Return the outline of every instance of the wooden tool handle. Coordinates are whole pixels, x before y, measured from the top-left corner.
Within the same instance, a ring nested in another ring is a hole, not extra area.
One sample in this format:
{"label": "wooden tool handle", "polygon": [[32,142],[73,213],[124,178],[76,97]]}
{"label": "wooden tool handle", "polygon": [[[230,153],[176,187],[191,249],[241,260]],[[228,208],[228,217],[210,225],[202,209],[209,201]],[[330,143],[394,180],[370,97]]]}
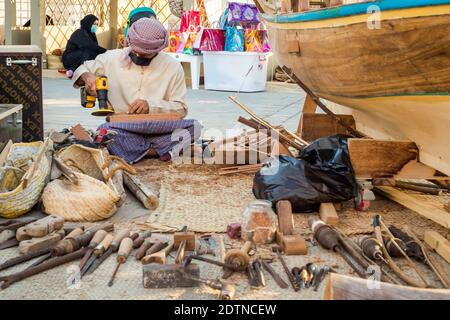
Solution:
{"label": "wooden tool handle", "polygon": [[134,240],[133,244],[133,248],[138,248],[142,245],[146,238],[151,237],[152,233],[151,231],[145,231],[145,232],[139,235],[139,237]]}
{"label": "wooden tool handle", "polygon": [[83,229],[81,228],[76,228],[70,232],[64,239],[73,238],[77,237],[78,236],[79,236],[84,233]]}
{"label": "wooden tool handle", "polygon": [[167,246],[167,242],[165,242],[159,241],[153,245],[147,250],[145,254],[146,256],[158,252]]}
{"label": "wooden tool handle", "polygon": [[119,231],[118,232],[114,237],[112,242],[118,246],[124,238],[129,236],[130,232],[128,229],[124,229]]}
{"label": "wooden tool handle", "polygon": [[146,252],[152,245],[149,238],[147,238],[139,248],[136,253],[135,256],[136,260],[140,260],[145,256]]}
{"label": "wooden tool handle", "polygon": [[111,234],[107,234],[104,239],[100,242],[96,249],[95,251],[94,249],[94,254],[98,255],[107,250],[110,246],[114,238],[115,237]]}
{"label": "wooden tool handle", "polygon": [[133,241],[131,238],[127,237],[121,241],[120,246],[118,251],[117,262],[120,263],[124,263],[126,260],[132,249],[133,245]]}
{"label": "wooden tool handle", "polygon": [[243,252],[246,254],[250,251],[252,245],[252,241],[246,241],[244,245],[241,250]]}
{"label": "wooden tool handle", "polygon": [[95,234],[93,238],[91,239],[90,243],[91,247],[92,245],[95,246],[99,244],[105,237],[107,234],[107,232],[106,231],[102,229],[103,230],[98,230]]}

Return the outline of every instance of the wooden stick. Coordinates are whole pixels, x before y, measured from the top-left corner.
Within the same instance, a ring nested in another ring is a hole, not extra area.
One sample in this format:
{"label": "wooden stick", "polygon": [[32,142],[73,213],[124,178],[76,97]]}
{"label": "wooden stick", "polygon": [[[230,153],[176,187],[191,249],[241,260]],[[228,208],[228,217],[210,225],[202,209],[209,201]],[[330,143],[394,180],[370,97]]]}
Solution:
{"label": "wooden stick", "polygon": [[231,96],[228,98],[234,102],[245,111],[255,120],[260,124],[266,128],[274,131],[278,133],[280,140],[283,139],[287,142],[293,147],[300,150],[309,144],[307,141],[300,139],[297,141],[289,137],[284,134],[278,129],[273,126],[265,120],[261,118],[249,108],[244,105],[240,102],[239,102],[235,97]]}
{"label": "wooden stick", "polygon": [[432,187],[418,186],[420,185],[411,184],[407,182],[400,181],[396,181],[394,186],[399,188],[416,191],[433,195],[441,195],[443,194],[443,190],[438,188]]}
{"label": "wooden stick", "polygon": [[430,253],[422,242],[412,230],[407,227],[405,227],[405,231],[409,234],[420,247],[423,254],[426,260],[430,267],[439,279],[443,284],[446,289],[450,288],[450,280],[443,271],[431,255]]}
{"label": "wooden stick", "polygon": [[[42,158],[46,152],[50,143],[52,140],[48,137],[43,144],[31,167],[27,172],[23,178],[22,181],[22,185],[24,189],[27,187],[28,183],[29,180],[32,179],[37,169]],[[49,134],[49,136],[53,133],[53,129]]]}
{"label": "wooden stick", "polygon": [[290,69],[285,66],[281,67],[281,69],[308,94],[321,109],[329,116],[340,125],[346,129],[350,134],[356,137],[363,138],[368,138],[367,136],[355,129],[345,123],[321,102],[318,96],[315,95]]}
{"label": "wooden stick", "polygon": [[124,171],[123,176],[124,183],[127,187],[136,197],[144,206],[145,208],[153,210],[157,208],[159,204],[159,199],[156,193],[150,188],[139,181],[137,177],[130,174]]}

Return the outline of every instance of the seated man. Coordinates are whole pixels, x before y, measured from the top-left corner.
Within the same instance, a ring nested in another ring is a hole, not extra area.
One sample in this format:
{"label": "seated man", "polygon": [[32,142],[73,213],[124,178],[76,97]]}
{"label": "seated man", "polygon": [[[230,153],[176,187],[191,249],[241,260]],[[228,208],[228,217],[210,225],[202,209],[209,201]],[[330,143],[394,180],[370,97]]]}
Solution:
{"label": "seated man", "polygon": [[[180,118],[184,118],[187,113],[187,107],[185,102],[186,88],[183,70],[181,64],[167,54],[160,52],[167,46],[168,32],[157,19],[143,18],[130,25],[127,39],[130,46],[123,49],[111,50],[97,56],[95,60],[87,61],[76,70],[73,77],[75,87],[85,85],[89,94],[96,95],[95,81],[97,76],[103,75],[108,77],[108,103],[117,113],[134,114],[174,111],[180,114]],[[180,148],[180,143],[184,147],[197,139],[200,133],[200,126],[196,120],[180,120],[172,121],[157,121],[106,123],[99,127],[113,130],[119,133],[108,146],[110,152],[123,158],[131,164],[138,161],[147,155],[158,156],[163,160],[170,160],[175,147]],[[184,133],[175,139],[172,134],[177,129],[185,129]]]}

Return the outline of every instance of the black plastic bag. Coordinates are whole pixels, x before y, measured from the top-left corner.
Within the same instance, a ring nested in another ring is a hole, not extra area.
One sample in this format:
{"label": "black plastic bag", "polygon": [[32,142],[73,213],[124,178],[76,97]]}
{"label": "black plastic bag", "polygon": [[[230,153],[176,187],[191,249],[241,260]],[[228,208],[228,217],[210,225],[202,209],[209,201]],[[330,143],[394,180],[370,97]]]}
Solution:
{"label": "black plastic bag", "polygon": [[320,203],[329,202],[340,202],[350,200],[356,196],[357,188],[353,170],[348,152],[347,139],[340,135],[317,139],[302,151],[299,158],[281,156],[273,159],[254,176],[253,192],[256,198],[269,200],[275,205],[278,200],[289,200],[292,205],[294,212],[306,212],[317,211]]}

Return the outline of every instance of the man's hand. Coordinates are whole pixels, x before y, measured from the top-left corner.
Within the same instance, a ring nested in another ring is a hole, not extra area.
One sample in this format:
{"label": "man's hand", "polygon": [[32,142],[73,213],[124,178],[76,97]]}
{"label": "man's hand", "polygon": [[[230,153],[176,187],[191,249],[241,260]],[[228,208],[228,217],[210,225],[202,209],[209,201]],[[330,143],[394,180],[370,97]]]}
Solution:
{"label": "man's hand", "polygon": [[128,108],[128,113],[131,114],[148,114],[149,112],[149,105],[147,101],[146,100],[138,99],[133,102],[132,102]]}
{"label": "man's hand", "polygon": [[86,88],[87,93],[93,96],[96,96],[96,77],[93,73],[87,72],[85,73],[83,73],[80,77],[81,79],[84,83],[84,85]]}

